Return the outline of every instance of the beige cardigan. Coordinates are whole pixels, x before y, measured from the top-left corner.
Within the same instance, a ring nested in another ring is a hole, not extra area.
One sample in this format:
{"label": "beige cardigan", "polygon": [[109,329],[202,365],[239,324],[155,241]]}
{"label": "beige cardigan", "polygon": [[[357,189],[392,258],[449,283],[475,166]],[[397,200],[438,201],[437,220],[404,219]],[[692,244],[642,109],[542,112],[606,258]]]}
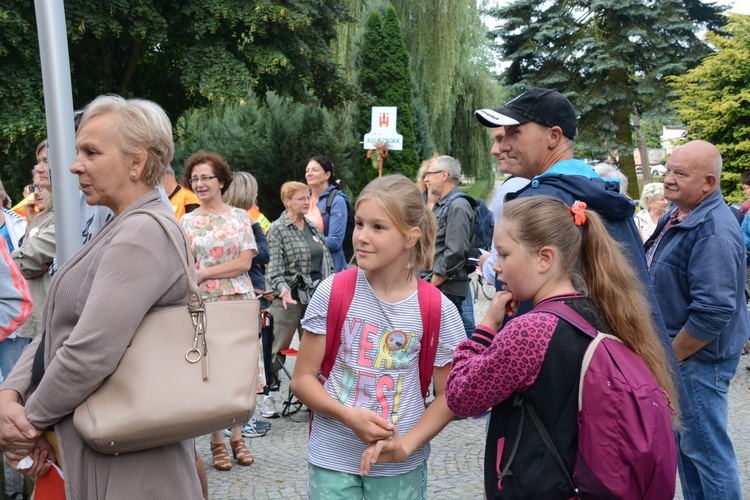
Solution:
{"label": "beige cardigan", "polygon": [[[73,427],[72,412],[116,367],[141,320],[147,312],[187,303],[187,285],[180,259],[160,225],[147,215],[135,215],[119,223],[124,214],[139,207],[169,213],[169,208],[162,203],[158,192],[154,190],[133,203],[125,212],[105,225],[96,236],[64,265],[53,278],[45,306],[45,334],[31,343],[1,388],[17,390],[23,398],[28,418],[39,430],[54,426],[60,448],[67,495],[70,499],[109,499],[132,498],[165,499],[202,499],[201,490],[196,472],[194,440],[117,456],[100,455],[84,443]],[[29,393],[33,358],[42,337],[45,342],[45,375],[35,392]],[[175,227],[173,233],[181,241],[179,230]]]}
{"label": "beige cardigan", "polygon": [[[53,209],[47,209],[36,216],[33,222],[28,227],[22,243],[12,254],[13,259],[23,273],[37,273],[53,262],[56,252],[55,222]],[[40,335],[43,330],[43,310],[51,280],[49,272],[45,272],[36,278],[31,279],[27,278],[27,283],[30,289],[34,303],[32,315],[26,323],[19,328],[18,333],[19,337],[35,338]]]}

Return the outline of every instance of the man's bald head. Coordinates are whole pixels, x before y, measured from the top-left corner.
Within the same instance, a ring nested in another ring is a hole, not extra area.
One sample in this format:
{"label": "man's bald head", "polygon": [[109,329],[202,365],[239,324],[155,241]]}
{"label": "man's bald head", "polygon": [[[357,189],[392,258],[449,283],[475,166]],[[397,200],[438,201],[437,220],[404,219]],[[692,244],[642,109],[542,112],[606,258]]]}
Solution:
{"label": "man's bald head", "polygon": [[685,156],[692,159],[697,164],[699,168],[705,169],[714,175],[718,178],[720,177],[722,168],[722,160],[721,155],[717,148],[712,143],[702,140],[696,140],[687,143],[679,147],[674,151],[672,157],[676,154]]}
{"label": "man's bald head", "polygon": [[675,149],[667,163],[667,173],[664,180],[665,198],[671,201],[683,212],[692,208],[714,193],[719,187],[722,165],[721,155],[714,145],[706,141],[699,140],[689,142]]}

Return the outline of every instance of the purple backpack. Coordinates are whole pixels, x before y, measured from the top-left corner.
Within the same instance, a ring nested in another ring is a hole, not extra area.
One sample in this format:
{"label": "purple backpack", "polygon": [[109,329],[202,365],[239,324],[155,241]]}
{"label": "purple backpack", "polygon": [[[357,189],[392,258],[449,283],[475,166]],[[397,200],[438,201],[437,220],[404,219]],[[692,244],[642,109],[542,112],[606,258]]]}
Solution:
{"label": "purple backpack", "polygon": [[670,499],[674,497],[677,468],[677,452],[670,416],[670,406],[666,394],[660,387],[643,360],[617,337],[599,332],[578,313],[562,302],[550,302],[536,308],[534,312],[548,312],[556,315],[593,338],[583,357],[578,396],[578,447],[571,479],[549,436],[531,404],[524,399],[524,405],[551,453],[563,470],[578,498]]}

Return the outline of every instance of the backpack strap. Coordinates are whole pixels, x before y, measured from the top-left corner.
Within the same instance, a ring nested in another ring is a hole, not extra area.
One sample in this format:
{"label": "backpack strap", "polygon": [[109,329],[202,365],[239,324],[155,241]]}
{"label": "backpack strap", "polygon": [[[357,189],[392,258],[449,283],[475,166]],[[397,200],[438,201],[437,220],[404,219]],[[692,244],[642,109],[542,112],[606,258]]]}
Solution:
{"label": "backpack strap", "polygon": [[[568,483],[573,490],[577,498],[579,492],[565,466],[563,461],[550,436],[540,419],[533,405],[520,394],[515,394],[514,406],[522,405],[523,409],[521,416],[516,440],[508,462],[502,472],[500,479],[509,473],[510,464],[514,457],[518,447],[524,420],[523,415],[528,412],[531,419],[549,451],[563,472]],[[566,321],[592,338],[597,338],[598,331],[576,311],[561,301],[549,301],[533,309],[533,312],[545,312],[553,314]]]}
{"label": "backpack strap", "polygon": [[521,407],[521,413],[515,441],[507,462],[500,474],[498,478],[498,489],[501,489],[502,481],[505,477],[514,475],[510,468],[520,445],[524,422],[525,413],[528,413],[548,449],[563,472],[569,484],[575,493],[577,499],[578,490],[575,486],[570,475],[567,470],[562,459],[552,441],[546,429],[537,414],[532,404],[527,401],[521,393],[514,393],[513,407]]}
{"label": "backpack strap", "polygon": [[[523,407],[528,413],[548,449],[563,472],[569,484],[573,490],[577,498],[579,492],[565,466],[552,440],[543,424],[537,414],[532,404],[521,396]],[[523,418],[521,418],[521,425],[523,422]]]}
{"label": "backpack strap", "polygon": [[531,311],[536,312],[547,312],[553,314],[566,321],[576,328],[582,331],[592,338],[596,338],[599,332],[586,320],[576,311],[563,302],[561,301],[551,301],[542,304]]}
{"label": "backpack strap", "polygon": [[325,212],[328,217],[328,220],[324,220],[325,224],[324,225],[324,236],[328,236],[328,229],[333,202],[335,197],[341,190],[335,188],[329,192],[326,203],[326,208]]}
{"label": "backpack strap", "polygon": [[[333,279],[328,311],[326,335],[326,351],[321,365],[320,374],[325,379],[330,375],[341,341],[341,333],[345,319],[354,297],[359,268],[351,268],[335,274]],[[442,294],[438,289],[422,279],[418,279],[418,298],[423,326],[422,348],[420,352],[419,363],[420,385],[423,397],[427,394],[432,377],[433,366],[436,356],[441,320]]]}
{"label": "backpack strap", "polygon": [[330,215],[332,207],[333,201],[333,200],[340,190],[335,188],[331,190],[327,198],[326,207],[326,212]]}
{"label": "backpack strap", "polygon": [[321,364],[321,374],[325,379],[329,376],[339,347],[341,342],[341,333],[344,322],[354,296],[359,269],[357,268],[350,268],[334,274],[329,302],[326,333],[326,349],[324,358]]}
{"label": "backpack strap", "polygon": [[420,312],[422,317],[423,327],[422,348],[420,352],[419,366],[420,386],[423,398],[426,398],[432,377],[437,348],[440,329],[442,308],[442,294],[437,288],[421,278],[418,278],[418,297]]}
{"label": "backpack strap", "polygon": [[462,198],[466,200],[469,204],[472,212],[475,210],[478,203],[477,200],[472,197],[471,196],[459,191],[459,192],[455,193],[448,198],[444,206],[444,210],[449,210],[452,203],[457,199]]}

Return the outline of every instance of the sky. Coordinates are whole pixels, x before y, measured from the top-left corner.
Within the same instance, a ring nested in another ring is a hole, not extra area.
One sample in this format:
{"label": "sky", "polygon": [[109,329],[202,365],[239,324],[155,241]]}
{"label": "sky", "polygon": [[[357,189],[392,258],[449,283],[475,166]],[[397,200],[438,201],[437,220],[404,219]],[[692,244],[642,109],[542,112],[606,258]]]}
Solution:
{"label": "sky", "polygon": [[736,0],[733,2],[727,2],[733,4],[734,7],[731,9],[732,11],[744,14],[750,14],[750,0]]}

